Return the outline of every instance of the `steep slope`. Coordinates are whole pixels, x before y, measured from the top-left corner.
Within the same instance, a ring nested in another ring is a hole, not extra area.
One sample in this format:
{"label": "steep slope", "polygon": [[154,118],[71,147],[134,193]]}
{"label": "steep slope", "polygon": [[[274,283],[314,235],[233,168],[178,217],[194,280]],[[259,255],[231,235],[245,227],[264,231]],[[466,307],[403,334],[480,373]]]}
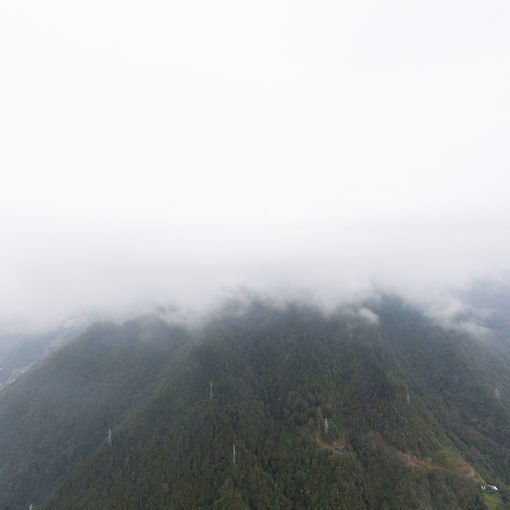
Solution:
{"label": "steep slope", "polygon": [[488,281],[480,281],[475,284],[461,296],[461,299],[468,304],[472,313],[476,316],[475,323],[488,328],[495,336],[499,342],[499,346],[510,353],[510,284],[506,281],[498,281],[490,280]]}
{"label": "steep slope", "polygon": [[183,344],[186,334],[182,328],[172,327],[154,318],[146,318],[129,322],[121,326],[107,323],[93,325],[75,341],[38,364],[26,375],[3,391],[0,398],[0,508],[7,510],[27,507],[31,502],[37,501],[66,473],[105,440],[108,431],[148,395],[171,358]]}
{"label": "steep slope", "polygon": [[[493,356],[487,346],[460,332],[437,327],[418,312],[391,297],[371,306],[380,319],[369,321],[354,310],[327,317],[307,306],[272,307],[256,302],[243,312],[219,317],[205,328],[199,341],[147,399],[143,408],[114,427],[114,447],[101,444],[59,484],[41,506],[48,509],[237,509],[329,509],[483,509],[482,493],[476,483],[481,478],[502,488],[510,484],[508,359]],[[509,508],[504,495],[495,497],[500,508]],[[341,441],[343,448],[329,449],[323,445]],[[497,399],[493,391],[495,383],[501,389]]]}
{"label": "steep slope", "polygon": [[57,327],[41,332],[16,331],[16,328],[0,329],[0,390],[16,380],[20,375],[24,373],[35,363],[51,352],[56,350],[75,338],[86,329],[87,324],[92,323],[85,318],[75,318],[65,321]]}

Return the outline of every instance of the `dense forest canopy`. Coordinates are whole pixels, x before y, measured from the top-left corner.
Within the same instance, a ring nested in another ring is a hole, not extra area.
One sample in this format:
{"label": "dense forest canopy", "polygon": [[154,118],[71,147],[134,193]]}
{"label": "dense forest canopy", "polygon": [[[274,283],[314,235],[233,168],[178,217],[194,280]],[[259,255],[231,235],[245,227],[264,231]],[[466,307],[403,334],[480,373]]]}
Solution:
{"label": "dense forest canopy", "polygon": [[510,508],[507,495],[510,484],[510,346],[502,332],[478,338],[461,329],[439,325],[399,298],[387,296],[328,314],[300,302],[277,306],[260,300],[229,306],[197,328],[187,328],[150,316],[120,324],[96,323],[72,342],[39,362],[24,376],[0,392],[0,506],[6,510],[26,509],[32,503],[39,509],[303,509],[457,509]]}

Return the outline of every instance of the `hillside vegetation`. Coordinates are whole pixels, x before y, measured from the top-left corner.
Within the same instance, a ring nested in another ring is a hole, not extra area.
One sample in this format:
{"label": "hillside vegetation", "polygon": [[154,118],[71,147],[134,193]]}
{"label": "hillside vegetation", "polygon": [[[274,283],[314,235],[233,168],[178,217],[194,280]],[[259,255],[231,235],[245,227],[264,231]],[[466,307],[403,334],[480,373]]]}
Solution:
{"label": "hillside vegetation", "polygon": [[[471,510],[489,508],[510,508],[506,494],[510,481],[510,368],[508,352],[489,338],[477,339],[460,330],[440,327],[395,297],[385,297],[370,305],[371,315],[352,308],[327,316],[311,306],[296,304],[278,307],[259,301],[225,310],[194,333],[149,317],[121,325],[95,324],[74,342],[42,362],[0,396],[0,445],[2,453],[0,508],[8,510],[27,508],[30,502],[45,510],[166,509],[300,509],[421,509]],[[483,493],[479,486],[482,481],[498,486],[500,493]],[[106,441],[109,428],[113,432],[111,445]]]}

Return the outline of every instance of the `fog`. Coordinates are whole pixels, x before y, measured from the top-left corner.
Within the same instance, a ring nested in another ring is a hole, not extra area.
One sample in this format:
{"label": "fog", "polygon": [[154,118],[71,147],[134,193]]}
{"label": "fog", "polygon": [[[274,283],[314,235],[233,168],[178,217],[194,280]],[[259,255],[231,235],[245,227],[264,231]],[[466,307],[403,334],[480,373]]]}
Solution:
{"label": "fog", "polygon": [[42,329],[77,314],[124,316],[162,305],[200,312],[242,289],[274,297],[306,298],[327,308],[345,300],[360,299],[383,289],[422,302],[437,313],[456,313],[464,305],[451,296],[482,278],[505,279],[508,274],[510,211],[508,196],[510,85],[510,5],[505,1],[358,2],[218,1],[84,2],[5,0],[0,4],[0,132],[3,146],[0,152],[0,324]]}

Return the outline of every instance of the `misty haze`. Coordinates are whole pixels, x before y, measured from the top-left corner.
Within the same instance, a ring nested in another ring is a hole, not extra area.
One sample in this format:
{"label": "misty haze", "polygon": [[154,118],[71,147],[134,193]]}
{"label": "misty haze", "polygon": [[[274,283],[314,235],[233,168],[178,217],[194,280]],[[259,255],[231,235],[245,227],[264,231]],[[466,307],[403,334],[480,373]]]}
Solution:
{"label": "misty haze", "polygon": [[0,6],[0,175],[0,510],[65,510],[330,510],[510,510],[510,150],[510,5],[503,1],[333,2],[158,0],[151,2],[5,0]]}

